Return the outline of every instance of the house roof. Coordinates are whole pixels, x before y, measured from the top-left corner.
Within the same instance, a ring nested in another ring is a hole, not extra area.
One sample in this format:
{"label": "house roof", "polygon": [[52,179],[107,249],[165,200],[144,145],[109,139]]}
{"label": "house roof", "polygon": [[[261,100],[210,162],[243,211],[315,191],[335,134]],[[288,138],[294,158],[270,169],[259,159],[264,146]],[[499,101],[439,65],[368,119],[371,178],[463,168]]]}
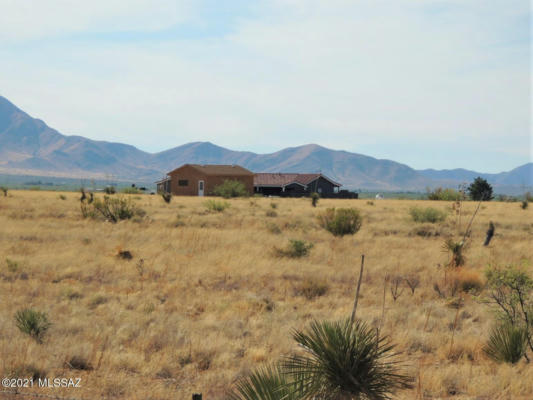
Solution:
{"label": "house roof", "polygon": [[168,173],[168,175],[184,167],[188,166],[193,168],[207,175],[237,176],[249,176],[254,174],[250,171],[238,165],[226,165],[204,164],[186,164],[179,167]]}
{"label": "house roof", "polygon": [[320,173],[307,174],[293,173],[256,173],[254,176],[254,186],[259,186],[282,187],[286,186],[292,183],[297,183],[305,186],[314,181],[320,177],[324,178],[330,182],[335,186],[342,186],[342,185],[330,179],[324,175]]}

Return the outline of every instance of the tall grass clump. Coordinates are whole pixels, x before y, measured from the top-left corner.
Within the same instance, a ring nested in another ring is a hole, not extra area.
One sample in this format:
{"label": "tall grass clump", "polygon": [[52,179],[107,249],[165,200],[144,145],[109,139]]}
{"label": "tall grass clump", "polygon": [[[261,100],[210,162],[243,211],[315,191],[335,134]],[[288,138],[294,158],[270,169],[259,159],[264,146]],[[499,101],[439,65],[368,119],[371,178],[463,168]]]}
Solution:
{"label": "tall grass clump", "polygon": [[34,309],[26,309],[17,311],[15,315],[15,319],[16,325],[20,331],[30,336],[34,339],[39,343],[41,343],[44,335],[51,325],[51,324],[48,320],[46,313],[33,310]]}
{"label": "tall grass clump", "polygon": [[362,224],[362,218],[359,211],[354,208],[330,208],[318,216],[318,220],[320,225],[335,236],[343,236],[349,234],[353,235],[358,232]]}
{"label": "tall grass clump", "polygon": [[171,202],[172,198],[172,194],[168,192],[161,192],[161,196],[164,201],[168,204]]}
{"label": "tall grass clump", "polygon": [[211,200],[208,200],[204,203],[207,209],[210,211],[218,212],[222,212],[226,209],[230,207],[230,204],[226,201],[220,201],[209,199]]}
{"label": "tall grass clump", "polygon": [[220,196],[224,198],[245,197],[249,195],[249,194],[244,183],[236,180],[226,180],[221,184],[216,186],[213,190],[213,195]]}
{"label": "tall grass clump", "polygon": [[493,327],[487,343],[483,349],[484,352],[488,357],[497,362],[504,362],[514,364],[518,362],[524,356],[526,351],[527,333],[526,329],[521,326],[515,326],[508,322],[504,322]]}
{"label": "tall grass clump", "polygon": [[435,223],[444,221],[447,217],[447,213],[443,211],[433,208],[429,207],[425,208],[417,207],[413,207],[409,209],[409,213],[413,221],[423,223]]}

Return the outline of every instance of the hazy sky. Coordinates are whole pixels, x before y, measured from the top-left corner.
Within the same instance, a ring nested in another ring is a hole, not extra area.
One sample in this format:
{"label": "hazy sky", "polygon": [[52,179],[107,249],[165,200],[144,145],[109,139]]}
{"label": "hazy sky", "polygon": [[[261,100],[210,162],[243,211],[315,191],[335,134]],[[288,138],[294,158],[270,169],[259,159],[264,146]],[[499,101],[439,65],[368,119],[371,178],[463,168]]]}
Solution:
{"label": "hazy sky", "polygon": [[233,149],[266,153],[290,146],[312,143],[398,161],[416,168],[466,168],[489,172],[508,170],[531,160],[531,14],[528,0],[331,0],[213,1],[97,0],[0,0],[0,94],[62,133],[82,135],[93,139],[126,142],[152,153],[193,141],[208,141]]}

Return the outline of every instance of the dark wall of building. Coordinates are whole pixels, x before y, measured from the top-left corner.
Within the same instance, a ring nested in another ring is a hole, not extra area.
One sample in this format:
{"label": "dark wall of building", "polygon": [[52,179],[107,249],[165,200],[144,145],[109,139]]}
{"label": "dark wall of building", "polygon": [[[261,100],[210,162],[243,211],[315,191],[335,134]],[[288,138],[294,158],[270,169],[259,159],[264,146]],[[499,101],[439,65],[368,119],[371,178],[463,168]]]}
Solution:
{"label": "dark wall of building", "polygon": [[310,193],[314,192],[318,192],[320,194],[327,194],[334,193],[335,191],[335,187],[337,187],[330,182],[322,177],[319,177],[319,178],[311,182],[307,185],[308,190],[306,190]]}

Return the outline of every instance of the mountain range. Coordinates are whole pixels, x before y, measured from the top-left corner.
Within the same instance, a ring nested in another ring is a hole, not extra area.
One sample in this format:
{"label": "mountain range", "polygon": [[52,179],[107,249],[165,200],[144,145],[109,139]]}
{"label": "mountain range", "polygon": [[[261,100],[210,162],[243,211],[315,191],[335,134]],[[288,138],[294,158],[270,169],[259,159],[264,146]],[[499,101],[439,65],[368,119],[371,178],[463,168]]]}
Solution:
{"label": "mountain range", "polygon": [[288,148],[269,154],[258,154],[250,152],[230,150],[208,142],[195,142],[186,144],[158,153],[148,153],[126,144],[97,141],[78,136],[67,136],[48,126],[43,121],[30,116],[0,95],[0,173],[92,178],[102,178],[112,176],[118,179],[141,181],[153,181],[164,176],[169,171],[185,163],[216,164],[239,164],[255,172],[320,172],[343,184],[344,188],[375,190],[423,190],[427,187],[445,186],[454,187],[463,182],[469,182],[479,175],[494,185],[497,192],[516,192],[526,187],[533,186],[533,163],[528,163],[507,172],[490,174],[462,169],[444,170],[416,170],[404,164],[389,160],[378,159],[365,155],[343,151],[333,150],[314,144]]}

